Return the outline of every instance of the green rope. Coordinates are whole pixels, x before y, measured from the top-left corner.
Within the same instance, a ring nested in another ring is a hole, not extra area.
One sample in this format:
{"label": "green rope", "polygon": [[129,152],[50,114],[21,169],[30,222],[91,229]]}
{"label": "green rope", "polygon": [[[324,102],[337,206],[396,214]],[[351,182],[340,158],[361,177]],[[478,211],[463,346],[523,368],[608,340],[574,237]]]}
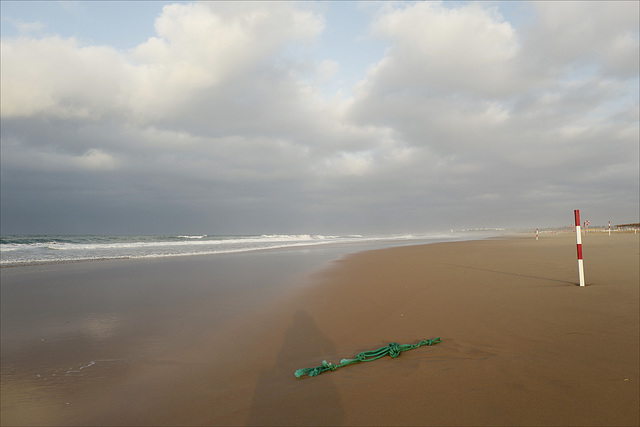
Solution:
{"label": "green rope", "polygon": [[321,365],[314,368],[310,368],[300,369],[295,372],[296,377],[307,375],[311,377],[319,375],[326,371],[334,371],[338,368],[361,362],[367,362],[379,359],[388,354],[390,357],[395,358],[399,356],[401,352],[417,348],[424,345],[430,346],[441,342],[440,336],[433,340],[422,340],[416,344],[405,344],[401,345],[397,343],[390,343],[389,345],[374,351],[366,351],[358,354],[352,359],[342,359],[340,365],[335,365],[324,360]]}

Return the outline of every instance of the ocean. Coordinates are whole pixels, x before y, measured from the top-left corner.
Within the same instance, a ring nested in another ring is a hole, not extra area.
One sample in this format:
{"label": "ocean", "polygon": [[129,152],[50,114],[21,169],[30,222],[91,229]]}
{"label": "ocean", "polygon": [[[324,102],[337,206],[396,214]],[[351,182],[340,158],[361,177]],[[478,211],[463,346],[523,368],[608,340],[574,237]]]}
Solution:
{"label": "ocean", "polygon": [[389,246],[416,241],[449,241],[474,239],[497,234],[497,230],[472,232],[468,231],[435,233],[367,236],[363,235],[286,235],[279,234],[249,235],[145,235],[136,236],[82,235],[8,235],[0,236],[0,267],[97,260],[120,259],[135,259],[218,254],[271,250],[280,248],[313,247],[328,245],[380,243]]}

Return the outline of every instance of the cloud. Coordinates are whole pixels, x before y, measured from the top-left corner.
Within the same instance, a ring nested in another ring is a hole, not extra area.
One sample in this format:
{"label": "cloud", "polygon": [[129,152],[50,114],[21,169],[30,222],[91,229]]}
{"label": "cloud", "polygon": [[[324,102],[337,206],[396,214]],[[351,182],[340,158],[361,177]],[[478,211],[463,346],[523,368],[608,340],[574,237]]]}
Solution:
{"label": "cloud", "polygon": [[28,35],[34,33],[40,33],[45,29],[45,25],[41,21],[25,22],[21,20],[17,20],[9,18],[5,20],[15,27],[19,34],[24,35]]}
{"label": "cloud", "polygon": [[[398,170],[398,181],[411,183],[413,177],[424,183],[423,194],[437,194],[432,182],[439,182],[460,200],[484,194],[479,200],[496,201],[499,193],[503,202],[524,203],[521,194],[547,194],[549,200],[577,202],[582,191],[557,191],[558,188],[582,187],[592,184],[604,188],[610,185],[618,195],[633,194],[637,187],[638,122],[632,111],[637,111],[637,96],[627,96],[637,90],[637,67],[635,78],[622,79],[633,67],[620,74],[622,57],[637,57],[637,47],[614,60],[618,40],[637,40],[637,5],[617,5],[606,14],[607,19],[585,29],[577,23],[573,11],[594,23],[602,6],[595,9],[582,3],[564,3],[558,9],[549,3],[535,3],[548,12],[537,25],[517,31],[492,8],[477,4],[450,8],[446,3],[426,2],[384,6],[372,26],[377,35],[388,40],[390,46],[384,58],[372,67],[357,89],[349,114],[350,119],[363,126],[375,124],[393,129],[411,150],[415,161],[429,171]],[[559,37],[558,46],[539,50],[538,41]],[[593,50],[585,40],[593,40],[597,34],[603,34]],[[547,31],[553,16],[557,32]],[[547,60],[543,67],[530,58]],[[582,40],[580,49],[572,49],[577,40]],[[600,66],[595,71],[587,59]]]}
{"label": "cloud", "polygon": [[458,8],[448,8],[441,2],[421,2],[398,8],[391,6],[382,8],[373,24],[373,32],[391,42],[387,56],[371,72],[370,78],[381,82],[387,90],[398,86],[408,88],[420,85],[422,90],[433,91],[459,91],[493,95],[507,92],[515,83],[513,58],[517,55],[519,45],[514,28],[492,9],[487,9],[477,3]]}
{"label": "cloud", "polygon": [[540,59],[545,58],[553,65],[568,65],[585,62],[598,65],[605,73],[627,78],[637,76],[640,61],[639,56],[640,52],[638,34],[640,6],[638,2],[613,1],[609,2],[560,2],[554,5],[547,2],[533,2],[539,21],[530,40],[531,48]]}
{"label": "cloud", "polygon": [[320,63],[318,68],[319,82],[325,82],[333,78],[337,73],[339,69],[339,63],[335,61],[331,60],[325,60]]}
{"label": "cloud", "polygon": [[309,3],[205,2],[166,5],[155,21],[155,33],[128,52],[58,37],[2,39],[2,102],[2,228],[31,232],[34,222],[55,231],[84,231],[160,233],[173,226],[183,232],[312,232],[407,231],[463,225],[502,226],[519,221],[553,221],[579,203],[604,215],[611,205],[628,216],[638,212],[638,124],[637,31],[636,4],[569,2],[533,3],[532,21],[519,26],[500,13],[500,3],[453,4],[433,2],[381,4],[371,23],[371,32],[389,47],[374,64],[362,64],[362,78],[349,97],[326,97],[321,87],[341,77],[342,63],[312,57],[312,46],[323,34],[326,19]]}
{"label": "cloud", "polygon": [[114,170],[117,164],[117,160],[113,156],[98,149],[90,149],[81,156],[73,159],[75,164],[84,169],[95,170]]}
{"label": "cloud", "polygon": [[300,43],[315,37],[322,31],[323,23],[321,18],[310,12],[299,10],[289,3],[261,4],[194,3],[190,4],[175,4],[164,7],[155,24],[157,35],[132,50],[131,55],[136,64],[134,81],[131,87],[134,111],[143,116],[154,114],[153,119],[159,119],[187,107],[199,91],[206,90],[214,97],[224,95],[225,91],[216,89],[228,85],[234,86],[238,81],[247,82],[264,67],[268,67],[275,53],[293,41]]}
{"label": "cloud", "polygon": [[288,3],[273,4],[237,5],[195,3],[167,5],[156,21],[157,35],[125,54],[105,46],[81,46],[75,38],[63,39],[55,36],[38,39],[22,38],[2,42],[2,80],[4,92],[2,99],[2,116],[8,117],[44,114],[62,117],[97,117],[119,110],[140,120],[158,120],[185,107],[198,91],[232,83],[256,72],[262,62],[272,59],[274,51],[293,41],[299,42],[316,36],[323,28],[322,20],[311,12],[300,11]]}
{"label": "cloud", "polygon": [[1,117],[26,117],[40,115],[62,118],[72,118],[95,119],[109,113],[114,114],[123,107],[124,88],[121,84],[125,63],[116,51],[108,47],[96,46],[82,46],[74,39],[63,39],[56,36],[39,39],[21,38],[13,40],[2,40],[2,71],[1,82],[3,90],[1,101]]}

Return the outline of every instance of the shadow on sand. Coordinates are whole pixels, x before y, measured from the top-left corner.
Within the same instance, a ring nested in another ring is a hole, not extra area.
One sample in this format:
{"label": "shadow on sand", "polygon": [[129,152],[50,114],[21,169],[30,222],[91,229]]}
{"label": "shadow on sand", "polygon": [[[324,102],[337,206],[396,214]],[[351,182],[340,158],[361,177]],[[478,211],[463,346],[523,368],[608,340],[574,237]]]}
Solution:
{"label": "shadow on sand", "polygon": [[447,265],[464,268],[489,272],[515,276],[522,277],[537,279],[547,281],[569,284],[573,285],[577,285],[577,283],[568,281],[550,278],[521,274],[494,270],[482,268],[468,266],[457,264],[445,264]]}
{"label": "shadow on sand", "polygon": [[324,359],[329,360],[335,356],[335,349],[331,341],[318,329],[314,320],[306,311],[299,310],[293,317],[293,324],[285,331],[283,343],[273,367],[261,375],[257,383],[247,425],[340,425],[344,422],[345,414],[335,385],[330,374],[321,375],[313,378],[309,377],[296,378],[294,372],[298,369],[319,365]]}

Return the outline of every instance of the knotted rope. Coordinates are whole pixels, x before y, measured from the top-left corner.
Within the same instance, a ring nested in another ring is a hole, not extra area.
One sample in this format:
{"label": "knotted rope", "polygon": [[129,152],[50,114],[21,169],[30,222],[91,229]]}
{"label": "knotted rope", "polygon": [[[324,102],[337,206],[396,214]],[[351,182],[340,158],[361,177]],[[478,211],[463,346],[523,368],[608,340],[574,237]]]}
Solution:
{"label": "knotted rope", "polygon": [[310,368],[300,369],[295,372],[296,377],[307,375],[311,377],[319,375],[326,371],[334,371],[338,368],[361,362],[367,362],[379,359],[388,354],[391,358],[395,358],[399,356],[401,352],[417,348],[424,345],[430,346],[441,342],[440,336],[438,338],[431,340],[422,340],[415,344],[405,344],[401,345],[397,343],[390,343],[389,345],[373,351],[366,351],[358,354],[352,359],[342,359],[340,364],[335,365],[324,360],[321,365],[314,368]]}

